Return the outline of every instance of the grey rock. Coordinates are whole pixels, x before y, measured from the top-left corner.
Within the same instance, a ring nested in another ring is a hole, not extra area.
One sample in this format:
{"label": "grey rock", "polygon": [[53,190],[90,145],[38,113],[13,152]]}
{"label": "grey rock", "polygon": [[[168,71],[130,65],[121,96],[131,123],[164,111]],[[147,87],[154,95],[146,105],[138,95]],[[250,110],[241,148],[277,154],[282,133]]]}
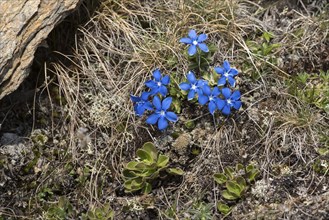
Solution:
{"label": "grey rock", "polygon": [[23,80],[28,76],[30,67],[33,61],[34,55],[37,48],[53,29],[60,22],[71,12],[75,9],[81,0],[1,0],[0,3],[0,65],[0,99],[1,99],[8,94],[16,90]]}

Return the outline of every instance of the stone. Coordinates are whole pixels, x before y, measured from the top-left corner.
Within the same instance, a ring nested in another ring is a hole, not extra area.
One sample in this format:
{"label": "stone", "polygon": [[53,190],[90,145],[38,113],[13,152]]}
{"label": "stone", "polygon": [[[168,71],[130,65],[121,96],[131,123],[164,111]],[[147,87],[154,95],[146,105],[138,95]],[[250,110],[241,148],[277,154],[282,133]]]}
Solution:
{"label": "stone", "polygon": [[30,67],[33,61],[34,55],[37,48],[53,29],[58,24],[78,6],[81,0],[0,0],[0,84],[0,99],[12,92],[16,90],[23,80],[28,76]]}

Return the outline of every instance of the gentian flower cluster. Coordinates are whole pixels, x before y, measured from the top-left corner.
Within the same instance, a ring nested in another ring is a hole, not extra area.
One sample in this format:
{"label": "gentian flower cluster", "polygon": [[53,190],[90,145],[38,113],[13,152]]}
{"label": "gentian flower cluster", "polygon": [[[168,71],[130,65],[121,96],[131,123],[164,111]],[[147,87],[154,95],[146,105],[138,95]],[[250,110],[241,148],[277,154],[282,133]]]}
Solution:
{"label": "gentian flower cluster", "polygon": [[[217,85],[211,87],[207,80],[203,79],[197,79],[194,72],[190,71],[187,74],[187,81],[179,84],[180,89],[187,92],[187,97],[188,101],[195,99],[197,99],[200,105],[207,105],[210,113],[213,115],[217,109],[224,115],[229,115],[233,109],[238,110],[242,104],[240,100],[241,96],[240,92],[234,89],[236,82],[234,78],[238,75],[238,71],[232,67],[228,61],[224,61],[223,66],[215,67],[214,70],[218,75]],[[168,89],[167,87],[170,83],[170,79],[169,75],[162,76],[160,70],[158,69],[153,71],[153,78],[144,83],[149,90],[142,92],[141,96],[130,96],[134,106],[134,111],[137,116],[141,116],[147,112],[151,112],[145,122],[152,125],[157,123],[159,130],[167,129],[169,122],[178,122],[178,117],[174,112],[169,111],[172,101],[172,97],[168,96]],[[207,38],[207,34],[202,34],[198,35],[195,30],[190,30],[187,37],[181,38],[179,42],[189,45],[188,50],[188,55],[193,56],[198,52],[204,52],[197,54],[202,57],[204,54],[209,52],[208,46],[204,42]]]}
{"label": "gentian flower cluster", "polygon": [[[161,130],[165,130],[168,126],[168,121],[174,122],[178,121],[178,117],[174,112],[168,111],[172,102],[172,97],[167,97],[168,90],[166,86],[168,86],[170,82],[170,78],[168,74],[162,77],[160,70],[157,69],[153,71],[153,80],[148,80],[145,84],[149,89],[149,91],[142,92],[141,97],[130,95],[131,99],[134,104],[134,111],[137,116],[142,116],[147,110],[153,112],[146,120],[146,123],[151,124],[157,124],[160,131]],[[160,96],[163,100],[161,102]]]}
{"label": "gentian flower cluster", "polygon": [[[220,111],[225,115],[230,115],[232,108],[238,110],[242,104],[240,100],[241,95],[238,90],[234,91],[233,90],[235,86],[236,82],[234,78],[238,75],[238,71],[230,66],[230,62],[224,60],[223,67],[215,67],[214,70],[218,75],[218,79],[217,84],[214,88],[211,88],[206,80],[202,79],[197,79],[194,73],[190,71],[187,74],[187,78],[188,82],[184,82],[179,85],[180,89],[188,92],[187,98],[190,100],[194,99],[197,96],[199,104],[203,105],[208,104],[208,109],[213,116],[217,108]],[[188,34],[189,38],[182,38],[179,42],[191,45],[188,49],[188,54],[191,56],[195,54],[197,50],[197,46],[204,52],[209,52],[208,48],[205,43],[202,42],[207,39],[207,35],[203,34],[198,36],[194,30],[190,30]]]}

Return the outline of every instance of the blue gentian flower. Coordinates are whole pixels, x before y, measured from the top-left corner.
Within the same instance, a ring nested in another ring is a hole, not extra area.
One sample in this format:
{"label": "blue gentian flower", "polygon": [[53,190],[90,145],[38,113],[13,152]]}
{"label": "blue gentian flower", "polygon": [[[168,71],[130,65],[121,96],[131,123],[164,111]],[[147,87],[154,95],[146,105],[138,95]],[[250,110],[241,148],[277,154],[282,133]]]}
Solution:
{"label": "blue gentian flower", "polygon": [[167,75],[166,75],[161,78],[161,74],[159,69],[156,69],[153,73],[154,80],[149,80],[144,84],[151,89],[150,93],[152,94],[150,95],[155,95],[159,93],[163,96],[166,96],[168,91],[166,87],[170,82],[170,77]]}
{"label": "blue gentian flower", "polygon": [[150,124],[154,124],[158,123],[158,126],[159,130],[163,130],[164,129],[168,126],[168,122],[167,120],[174,122],[176,122],[178,119],[177,115],[173,112],[167,111],[169,108],[172,102],[172,98],[170,97],[165,98],[162,102],[158,96],[154,96],[153,103],[153,104],[155,107],[155,113],[151,115],[147,118],[146,123]]}
{"label": "blue gentian flower", "polygon": [[211,89],[208,85],[204,85],[202,89],[203,89],[203,96],[202,94],[199,98],[199,103],[202,105],[206,104],[209,100],[208,107],[208,108],[211,114],[213,115],[215,110],[216,110],[217,106],[217,102],[219,98],[217,97],[220,95],[220,91],[218,87],[215,87],[212,91]]}
{"label": "blue gentian flower", "polygon": [[224,61],[223,65],[223,69],[222,67],[216,67],[214,68],[217,73],[221,75],[221,76],[218,81],[218,86],[222,86],[226,84],[227,80],[232,87],[236,86],[235,85],[235,81],[234,78],[237,74],[238,76],[238,71],[235,69],[231,68],[229,63],[228,61]]}
{"label": "blue gentian flower", "polygon": [[234,91],[232,95],[231,92],[232,91],[228,88],[223,88],[222,91],[223,97],[224,95],[224,100],[220,99],[217,100],[217,105],[218,109],[222,111],[223,114],[228,115],[230,114],[231,110],[232,107],[237,110],[241,107],[242,103],[241,104],[240,98],[241,96],[240,91]]}
{"label": "blue gentian flower", "polygon": [[204,52],[209,52],[209,50],[206,44],[202,42],[205,41],[207,39],[207,35],[205,34],[201,34],[198,36],[195,30],[190,30],[187,38],[182,38],[181,37],[180,42],[183,43],[190,45],[188,49],[188,53],[191,57],[192,56],[197,52],[197,46]]}
{"label": "blue gentian flower", "polygon": [[153,110],[153,106],[152,105],[148,100],[148,98],[150,94],[149,92],[143,92],[141,96],[140,97],[131,95],[130,96],[131,99],[134,104],[135,115],[136,114],[138,116],[142,116],[146,109],[147,110]]}
{"label": "blue gentian flower", "polygon": [[191,71],[189,71],[187,75],[187,78],[189,82],[186,82],[182,83],[179,85],[180,89],[181,89],[185,91],[189,91],[188,94],[188,100],[192,100],[195,96],[197,93],[200,97],[200,94],[202,94],[202,89],[203,85],[207,84],[208,83],[204,80],[197,80],[193,72]]}

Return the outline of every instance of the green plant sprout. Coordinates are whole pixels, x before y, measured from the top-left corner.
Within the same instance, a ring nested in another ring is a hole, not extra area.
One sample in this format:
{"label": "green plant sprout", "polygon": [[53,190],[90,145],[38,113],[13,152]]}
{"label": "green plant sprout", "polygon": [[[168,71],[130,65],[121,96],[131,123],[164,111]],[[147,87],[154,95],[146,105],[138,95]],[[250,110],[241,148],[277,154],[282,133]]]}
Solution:
{"label": "green plant sprout", "polygon": [[[250,186],[252,182],[254,182],[260,172],[254,165],[250,164],[246,167],[239,163],[234,168],[229,166],[224,168],[224,173],[217,173],[213,175],[215,181],[219,184],[225,188],[221,193],[222,197],[227,200],[237,200],[242,198]],[[232,208],[226,204],[221,202],[216,206],[220,212],[225,215],[229,214]]]}
{"label": "green plant sprout", "polygon": [[313,75],[306,73],[300,73],[287,82],[288,86],[288,90],[290,94],[295,96],[305,103],[314,105],[320,109],[324,110],[325,112],[329,113],[329,71],[325,72],[321,70],[319,75]]}
{"label": "green plant sprout", "polygon": [[142,148],[137,150],[138,159],[130,162],[126,165],[123,171],[124,187],[126,193],[139,191],[140,189],[145,194],[151,193],[152,188],[152,181],[156,179],[160,176],[160,171],[165,171],[170,174],[177,175],[183,175],[184,171],[178,168],[168,168],[169,158],[167,155],[159,154],[153,143],[147,141]]}
{"label": "green plant sprout", "polygon": [[262,42],[260,45],[258,42],[252,41],[246,41],[247,46],[248,46],[253,53],[260,56],[265,57],[273,53],[273,50],[280,47],[282,45],[278,43],[276,43],[272,44],[271,41],[274,37],[273,33],[268,32],[264,32],[262,35]]}
{"label": "green plant sprout", "polygon": [[82,214],[82,220],[113,220],[114,218],[114,212],[109,204],[107,204],[102,207],[97,207],[93,208],[86,213]]}

